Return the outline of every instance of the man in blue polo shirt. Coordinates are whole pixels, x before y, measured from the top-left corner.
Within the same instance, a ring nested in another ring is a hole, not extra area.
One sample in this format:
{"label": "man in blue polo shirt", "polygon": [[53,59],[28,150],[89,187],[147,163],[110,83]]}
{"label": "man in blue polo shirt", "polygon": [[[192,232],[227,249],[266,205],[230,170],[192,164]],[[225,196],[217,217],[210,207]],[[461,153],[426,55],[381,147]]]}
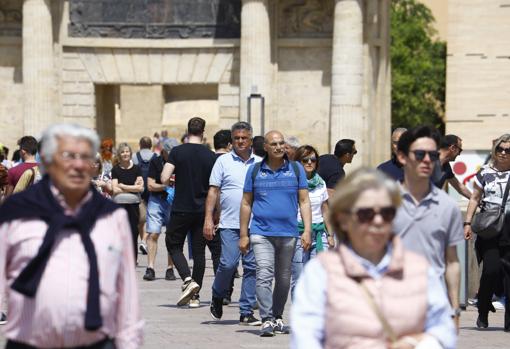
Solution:
{"label": "man in blue polo shirt", "polygon": [[[211,316],[217,320],[221,319],[223,312],[223,299],[228,295],[231,284],[232,277],[237,268],[241,254],[238,246],[240,236],[239,209],[242,199],[244,182],[249,166],[262,159],[252,152],[252,127],[246,122],[238,122],[231,127],[231,135],[233,150],[219,157],[214,166],[209,180],[210,184],[206,204],[206,212],[204,224],[204,237],[210,241],[216,234],[214,224],[214,213],[219,197],[220,209],[219,233],[221,240],[221,255],[219,264],[212,287],[212,299],[210,307]],[[262,323],[253,316],[253,307],[256,303],[255,290],[256,273],[255,258],[251,249],[243,257],[243,278],[239,303],[241,325],[257,326]]]}
{"label": "man in blue polo shirt", "polygon": [[[245,255],[249,250],[250,242],[254,252],[256,263],[256,293],[259,304],[260,315],[262,319],[261,336],[266,337],[274,336],[275,333],[289,333],[283,322],[282,317],[290,286],[292,260],[295,246],[299,235],[296,218],[299,207],[305,228],[301,238],[303,247],[306,251],[311,245],[311,208],[308,193],[306,175],[301,164],[288,160],[285,153],[285,141],[281,132],[271,131],[265,135],[264,149],[268,155],[260,163],[254,164],[248,170],[245,181],[240,216],[240,238],[239,245],[241,252]],[[251,215],[250,235],[248,235],[248,226]],[[272,286],[273,278],[275,279],[275,287],[273,292]]]}

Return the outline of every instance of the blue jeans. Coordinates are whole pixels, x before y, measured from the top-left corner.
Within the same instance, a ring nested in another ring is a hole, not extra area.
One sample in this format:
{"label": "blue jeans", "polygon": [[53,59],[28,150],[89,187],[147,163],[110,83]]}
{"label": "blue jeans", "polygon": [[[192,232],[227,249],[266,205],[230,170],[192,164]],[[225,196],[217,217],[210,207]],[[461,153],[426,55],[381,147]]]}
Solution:
{"label": "blue jeans", "polygon": [[[297,239],[292,237],[271,237],[254,234],[250,236],[250,241],[255,255],[256,265],[256,293],[259,304],[260,317],[264,320],[282,317],[284,309],[288,296],[290,285],[292,260]],[[274,277],[275,283],[274,292],[272,285]]]}
{"label": "blue jeans", "polygon": [[[230,290],[232,278],[241,257],[241,253],[239,249],[239,245],[240,233],[239,229],[220,229],[221,247],[221,255],[219,264],[212,287],[213,296],[217,298],[225,298]],[[256,279],[256,267],[254,254],[252,248],[246,255],[242,256],[243,270],[243,277],[239,302],[240,314],[244,316],[253,314],[253,308],[256,303],[255,287]]]}
{"label": "blue jeans", "polygon": [[[308,251],[304,251],[301,244],[301,239],[298,239],[297,243],[295,248],[294,255],[292,262],[292,268],[291,291],[291,295],[293,298],[294,291],[301,273],[306,263],[317,255],[316,242],[316,235],[312,233],[312,246]],[[328,244],[327,233],[323,231],[322,236],[322,240],[324,251],[328,251]]]}

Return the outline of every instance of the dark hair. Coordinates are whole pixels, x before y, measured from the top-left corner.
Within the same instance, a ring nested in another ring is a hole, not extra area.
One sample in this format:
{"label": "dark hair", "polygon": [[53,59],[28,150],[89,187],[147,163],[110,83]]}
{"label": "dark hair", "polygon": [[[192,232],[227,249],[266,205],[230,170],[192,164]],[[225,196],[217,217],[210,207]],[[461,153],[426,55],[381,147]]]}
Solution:
{"label": "dark hair", "polygon": [[339,141],[338,141],[335,146],[334,155],[339,158],[346,154],[351,154],[353,151],[353,147],[355,143],[355,141],[350,139],[343,139]]}
{"label": "dark hair", "polygon": [[21,150],[17,149],[13,152],[12,157],[12,159],[10,159],[14,162],[19,162],[21,158],[20,157],[20,151]]}
{"label": "dark hair", "polygon": [[403,133],[398,143],[397,149],[407,155],[409,154],[409,150],[411,146],[417,139],[422,138],[430,138],[434,140],[437,146],[439,146],[440,140],[440,135],[438,131],[434,127],[428,126],[418,126],[407,131]]}
{"label": "dark hair", "polygon": [[19,141],[19,146],[20,150],[23,150],[31,155],[36,155],[38,148],[38,143],[36,139],[34,137],[30,136],[23,136]]}
{"label": "dark hair", "polygon": [[231,142],[231,131],[226,129],[218,131],[213,138],[214,148],[216,149],[227,148],[228,146]]}
{"label": "dark hair", "polygon": [[446,149],[453,145],[457,145],[460,139],[458,136],[451,134],[450,134],[441,138],[440,143],[440,148],[442,149]]}
{"label": "dark hair", "polygon": [[255,136],[253,139],[253,151],[257,156],[264,157],[266,156],[266,151],[265,153],[264,146],[265,140],[263,136]]}
{"label": "dark hair", "polygon": [[203,132],[204,133],[206,122],[205,120],[199,117],[194,117],[189,120],[188,125],[188,135],[198,136],[202,136]]}
{"label": "dark hair", "polygon": [[309,154],[314,153],[317,158],[316,167],[316,171],[318,170],[319,166],[319,154],[318,152],[313,146],[309,145],[303,145],[298,148],[294,156],[294,160],[298,162],[300,162],[305,156]]}
{"label": "dark hair", "polygon": [[141,138],[139,142],[140,149],[151,149],[152,147],[152,141],[150,137],[145,136]]}

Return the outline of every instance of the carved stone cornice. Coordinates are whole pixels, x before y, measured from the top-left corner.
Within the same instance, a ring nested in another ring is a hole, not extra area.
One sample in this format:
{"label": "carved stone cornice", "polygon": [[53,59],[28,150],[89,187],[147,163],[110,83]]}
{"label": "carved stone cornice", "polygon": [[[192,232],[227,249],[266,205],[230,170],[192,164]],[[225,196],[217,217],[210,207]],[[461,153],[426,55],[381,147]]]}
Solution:
{"label": "carved stone cornice", "polygon": [[156,39],[171,38],[240,38],[240,0],[154,0],[150,2],[139,0],[97,0],[93,2],[85,0],[70,0],[70,23],[68,28],[70,37],[136,38]]}
{"label": "carved stone cornice", "polygon": [[278,6],[278,34],[280,38],[327,38],[332,37],[333,31],[333,26],[334,0],[280,0]]}
{"label": "carved stone cornice", "polygon": [[20,37],[22,30],[22,8],[21,10],[22,1],[12,0],[0,0],[0,36],[7,37]]}

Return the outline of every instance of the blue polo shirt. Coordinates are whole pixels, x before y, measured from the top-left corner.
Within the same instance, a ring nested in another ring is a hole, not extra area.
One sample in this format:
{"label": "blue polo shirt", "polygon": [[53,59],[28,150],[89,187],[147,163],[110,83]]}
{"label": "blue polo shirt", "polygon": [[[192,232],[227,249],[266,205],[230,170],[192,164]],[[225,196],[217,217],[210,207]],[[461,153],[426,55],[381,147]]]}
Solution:
{"label": "blue polo shirt", "polygon": [[296,217],[299,209],[298,198],[298,189],[308,189],[306,175],[304,169],[301,164],[297,163],[299,170],[299,184],[292,165],[286,159],[284,165],[275,171],[271,170],[264,161],[255,179],[255,184],[252,179],[253,165],[248,169],[245,180],[244,188],[244,192],[253,193],[252,218],[250,229],[250,234],[277,237],[299,237]]}
{"label": "blue polo shirt", "polygon": [[253,153],[246,162],[234,152],[236,151],[231,152],[218,157],[212,170],[209,182],[210,186],[217,186],[220,190],[220,201],[221,211],[219,227],[223,229],[239,229],[240,207],[243,194],[243,190],[246,174],[250,165],[260,161],[262,159]]}

